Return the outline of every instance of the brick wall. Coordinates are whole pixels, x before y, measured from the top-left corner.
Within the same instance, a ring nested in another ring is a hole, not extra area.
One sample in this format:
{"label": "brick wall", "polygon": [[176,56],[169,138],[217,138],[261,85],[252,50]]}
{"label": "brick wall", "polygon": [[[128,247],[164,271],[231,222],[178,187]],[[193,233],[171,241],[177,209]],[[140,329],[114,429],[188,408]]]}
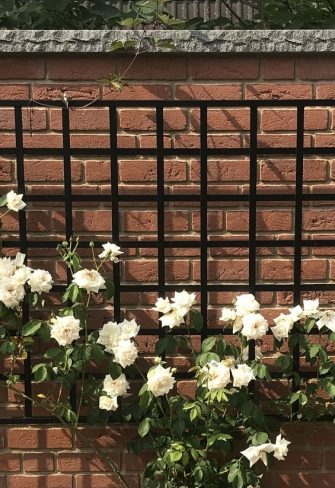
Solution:
{"label": "brick wall", "polygon": [[[107,74],[126,69],[130,59],[122,56],[37,56],[0,58],[0,97],[11,99],[58,99],[65,90],[68,97],[88,101],[103,95],[107,99],[256,99],[335,98],[335,56],[211,56],[199,54],[195,56],[167,55],[140,57],[127,74],[128,85],[121,94],[100,85],[97,80]],[[118,487],[118,481],[103,474],[105,468],[86,449],[78,450],[65,432],[49,427],[31,428],[5,427],[0,469],[4,473],[0,487],[13,488],[70,488]],[[290,426],[287,435],[294,444],[288,462],[278,464],[279,470],[269,476],[265,487],[331,487],[335,481],[335,470],[332,460],[335,448],[334,428],[327,423]],[[248,145],[249,116],[248,109],[209,110],[209,147],[238,147]],[[62,147],[61,118],[59,109],[42,106],[24,111],[25,147]],[[291,108],[273,109],[264,107],[260,113],[258,140],[261,147],[295,147],[296,113]],[[109,147],[107,110],[89,108],[70,111],[73,147]],[[209,193],[219,192],[247,194],[249,190],[248,160],[242,157],[209,159]],[[226,201],[224,205],[210,204],[208,218],[209,238],[248,239],[248,206]],[[92,195],[110,193],[110,168],[108,159],[91,156],[72,160],[73,192]],[[248,248],[212,248],[208,263],[210,282],[246,283],[248,276]],[[155,124],[153,110],[119,110],[119,147],[152,147],[155,143]],[[170,147],[200,147],[198,110],[181,109],[165,110],[165,146]],[[61,158],[27,158],[25,166],[28,193],[63,193],[63,169]],[[287,157],[258,158],[258,192],[294,193],[295,161]],[[257,218],[257,234],[268,239],[293,238],[294,208],[292,203],[260,202]],[[120,192],[126,194],[156,193],[155,160],[148,158],[126,158],[120,161]],[[111,217],[109,204],[74,203],[74,232],[86,238],[110,239]],[[61,205],[37,203],[27,208],[29,238],[36,240],[50,235],[57,242],[64,239],[64,210]],[[154,205],[126,203],[120,207],[121,234],[125,239],[155,238],[157,215]],[[165,163],[166,193],[199,193],[199,161],[195,158],[166,158]],[[258,249],[258,280],[290,283],[293,271],[293,248]],[[199,207],[193,204],[175,203],[166,207],[166,234],[174,240],[199,238]],[[157,265],[155,249],[126,249],[122,267],[122,281],[127,282],[156,282]],[[307,204],[303,210],[303,229],[305,239],[335,237],[334,209],[324,201]],[[333,108],[311,108],[306,110],[305,141],[306,146],[335,145]],[[166,273],[170,283],[199,280],[199,251],[191,248],[167,249]],[[315,155],[304,161],[305,192],[333,192],[335,183],[335,160]],[[335,275],[334,248],[304,249],[302,269],[304,282],[329,282]],[[155,293],[125,293],[121,297],[125,318],[135,317],[145,328],[157,329],[157,317],[150,309],[156,298]],[[124,452],[123,438],[117,429],[112,436],[96,434],[103,447],[110,447],[134,486],[138,486],[137,475],[141,468],[141,461]],[[65,271],[54,251],[35,249],[29,255],[32,266],[49,268],[61,281],[65,279]],[[258,295],[268,318],[293,302],[290,292],[267,293]],[[15,147],[14,117],[12,109],[0,109],[0,147]],[[233,298],[233,292],[210,293],[209,327],[220,327],[218,320],[219,309]],[[15,163],[9,158],[0,158],[0,193],[7,192],[15,183]],[[22,401],[2,390],[0,394],[0,416],[22,416]],[[140,336],[139,342],[143,363],[150,363],[157,337]],[[91,312],[92,327],[113,316],[98,299]],[[7,216],[4,231],[11,237],[18,237],[18,224],[15,217]],[[308,294],[320,298],[323,305],[334,303],[335,293]],[[188,367],[188,358],[179,358],[169,361],[180,368]],[[273,338],[267,337],[262,351],[271,356]],[[57,306],[59,296],[52,294],[48,306]],[[180,382],[179,389],[185,391],[186,385]]]}

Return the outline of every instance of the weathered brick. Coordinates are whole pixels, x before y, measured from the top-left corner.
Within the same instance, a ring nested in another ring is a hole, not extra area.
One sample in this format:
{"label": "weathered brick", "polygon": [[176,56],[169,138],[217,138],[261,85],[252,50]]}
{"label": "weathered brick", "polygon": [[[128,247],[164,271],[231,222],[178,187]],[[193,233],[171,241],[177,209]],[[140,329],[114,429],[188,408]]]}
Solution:
{"label": "weathered brick", "polygon": [[191,77],[195,80],[236,80],[257,79],[259,72],[259,61],[257,58],[240,56],[229,57],[223,56],[218,57],[216,56],[198,55],[195,57],[190,58],[189,68]]}
{"label": "weathered brick", "polygon": [[288,84],[268,83],[259,83],[257,84],[250,84],[246,85],[246,99],[305,99],[312,98],[312,85],[306,84],[292,83]]}

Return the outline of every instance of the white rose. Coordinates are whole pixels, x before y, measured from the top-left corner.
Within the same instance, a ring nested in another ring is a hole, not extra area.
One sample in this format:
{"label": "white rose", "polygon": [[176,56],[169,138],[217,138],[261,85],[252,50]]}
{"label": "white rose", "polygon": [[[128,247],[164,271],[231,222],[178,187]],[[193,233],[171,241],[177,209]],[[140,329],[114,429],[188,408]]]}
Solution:
{"label": "white rose", "polygon": [[233,377],[233,386],[238,388],[249,385],[250,381],[255,379],[252,369],[252,368],[245,364],[240,364],[236,367],[238,368],[234,368],[231,370]]}
{"label": "white rose", "polygon": [[317,317],[319,314],[319,309],[318,311],[319,305],[319,299],[315,299],[317,300],[303,300],[303,312],[305,317],[311,316],[313,317]]}
{"label": "white rose", "polygon": [[261,459],[265,466],[267,466],[267,453],[273,452],[274,450],[274,444],[270,443],[266,443],[256,446],[251,446],[245,450],[240,453],[249,460],[250,464],[250,468],[251,467]]}
{"label": "white rose", "polygon": [[129,384],[127,380],[125,375],[122,373],[118,378],[114,379],[109,375],[105,376],[105,378],[103,384],[103,389],[110,397],[125,396],[127,393],[128,388],[129,390]]}
{"label": "white rose", "polygon": [[224,307],[222,310],[222,314],[221,315],[220,320],[226,322],[230,321],[234,321],[236,318],[236,314],[235,310],[228,308]]}
{"label": "white rose", "polygon": [[273,454],[276,459],[279,460],[284,460],[288,453],[288,445],[292,443],[281,437],[280,433],[276,438],[276,443],[272,446],[274,446],[274,450]]}
{"label": "white rose", "polygon": [[83,269],[77,272],[73,275],[73,282],[79,286],[77,287],[84,289],[88,292],[93,292],[98,293],[100,289],[106,289],[105,281],[98,271],[94,270]]}
{"label": "white rose", "polygon": [[101,396],[99,398],[99,408],[103,410],[112,411],[116,411],[118,407],[117,397]]}
{"label": "white rose", "polygon": [[22,284],[24,284],[30,279],[32,271],[29,267],[23,265],[23,266],[15,270],[15,271],[12,277],[13,281],[14,281],[18,284],[24,285]]}
{"label": "white rose", "polygon": [[53,282],[51,275],[48,271],[44,270],[36,269],[31,274],[28,283],[30,287],[32,292],[43,293],[41,292],[47,293],[51,290]]}
{"label": "white rose", "polygon": [[293,322],[296,322],[302,319],[300,318],[303,318],[303,310],[300,305],[298,305],[290,309],[290,314]]}
{"label": "white rose", "polygon": [[243,327],[241,332],[248,340],[261,338],[265,335],[268,329],[268,323],[262,315],[258,313],[249,313],[244,316],[242,320],[243,324]]}
{"label": "white rose", "polygon": [[121,338],[125,340],[133,338],[137,336],[140,329],[140,326],[136,323],[135,319],[130,320],[132,321],[125,320],[119,324],[121,334]]}
{"label": "white rose", "polygon": [[237,315],[242,316],[242,317],[247,314],[254,312],[256,312],[260,309],[260,305],[252,294],[243,294],[236,297],[235,307]]}
{"label": "white rose", "polygon": [[208,364],[203,367],[202,370],[206,375],[205,380],[204,378],[203,386],[207,387],[209,390],[225,388],[231,380],[229,367],[220,362],[214,361],[216,360],[211,360]]}
{"label": "white rose", "polygon": [[75,340],[79,339],[80,336],[79,333],[81,329],[80,325],[80,321],[71,315],[62,317],[57,316],[51,320],[51,338],[53,338],[57,341],[59,345],[63,346],[71,344]]}
{"label": "white rose", "polygon": [[152,309],[156,311],[158,311],[157,312],[165,314],[171,311],[171,305],[169,299],[167,298],[164,299],[160,297],[156,302],[155,304],[155,308]]}
{"label": "white rose", "polygon": [[168,393],[173,387],[175,382],[175,378],[174,378],[170,368],[165,368],[158,364],[158,365],[150,369],[147,374],[148,379],[147,384],[148,390],[156,397],[164,395]]}
{"label": "white rose", "polygon": [[25,207],[26,205],[23,201],[23,194],[16,194],[13,190],[6,194],[7,205],[7,209],[17,212]]}
{"label": "white rose", "polygon": [[291,314],[286,315],[281,313],[278,317],[274,319],[274,321],[276,325],[274,326],[270,329],[277,340],[281,340],[284,338],[288,338],[289,332],[291,331],[294,324]]}
{"label": "white rose", "polygon": [[23,284],[17,283],[12,278],[2,277],[0,285],[0,301],[8,308],[15,308],[19,306],[23,299],[25,294],[25,290]]}
{"label": "white rose", "polygon": [[101,259],[105,259],[109,258],[111,262],[118,263],[119,261],[118,256],[124,253],[120,251],[120,247],[116,245],[109,242],[106,243],[101,246],[104,248],[104,251],[97,256]]}
{"label": "white rose", "polygon": [[317,326],[319,330],[323,327],[325,326],[326,327],[333,332],[335,332],[335,312],[331,310],[327,310],[326,312],[325,310],[322,316],[316,323]]}
{"label": "white rose", "polygon": [[185,316],[190,310],[190,309],[195,302],[196,294],[194,293],[190,293],[190,294],[185,290],[181,291],[183,292],[175,292],[174,296],[171,300],[175,303],[171,307],[176,310],[180,315]]}
{"label": "white rose", "polygon": [[107,352],[112,353],[114,347],[116,347],[119,342],[121,338],[121,329],[120,324],[115,323],[110,321],[103,325],[103,328],[99,332],[99,337],[97,343],[104,345]]}
{"label": "white rose", "polygon": [[123,339],[118,342],[117,346],[113,348],[114,361],[119,364],[124,368],[133,364],[137,358],[138,352],[136,345],[132,341],[128,340],[130,339],[124,340]]}
{"label": "white rose", "polygon": [[180,326],[181,323],[184,323],[184,320],[183,315],[180,314],[178,310],[172,310],[172,311],[160,317],[159,319],[161,322],[163,327],[168,326],[171,330],[172,328]]}
{"label": "white rose", "polygon": [[4,258],[0,258],[0,278],[6,277],[10,277],[13,275],[14,271],[14,262],[11,258],[7,257],[2,257]]}
{"label": "white rose", "polygon": [[238,332],[242,329],[243,325],[243,317],[239,316],[238,315],[233,323],[233,334],[234,334]]}

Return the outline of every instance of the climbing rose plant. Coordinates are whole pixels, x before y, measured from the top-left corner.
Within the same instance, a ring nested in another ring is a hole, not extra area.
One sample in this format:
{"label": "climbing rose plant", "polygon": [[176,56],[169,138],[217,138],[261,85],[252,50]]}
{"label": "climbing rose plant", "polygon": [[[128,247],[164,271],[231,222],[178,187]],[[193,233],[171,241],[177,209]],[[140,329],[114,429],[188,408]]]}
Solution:
{"label": "climbing rose plant", "polygon": [[[91,328],[90,303],[102,294],[107,307],[114,294],[114,285],[108,270],[111,263],[117,264],[123,252],[116,244],[106,243],[100,253],[96,253],[94,243],[90,244],[92,259],[89,267],[83,268],[78,251],[79,239],[71,239],[56,247],[72,278],[62,297],[62,303],[46,319],[44,302],[55,284],[49,271],[27,267],[25,255],[19,252],[13,257],[0,257],[0,353],[8,366],[5,373],[7,387],[36,405],[44,408],[79,435],[78,426],[84,413],[88,422],[104,424],[112,420],[137,422],[139,435],[129,446],[136,454],[148,451],[154,454],[143,475],[143,486],[149,488],[217,487],[254,488],[262,486],[263,469],[271,467],[275,461],[284,461],[292,440],[285,439],[280,432],[280,421],[273,413],[281,415],[281,419],[310,419],[327,414],[334,415],[335,365],[321,341],[312,342],[316,331],[330,341],[335,340],[335,311],[319,309],[319,300],[307,300],[275,318],[271,328],[262,313],[260,305],[252,294],[238,295],[232,308],[222,308],[223,333],[207,336],[197,348],[194,334],[202,332],[203,320],[197,309],[195,293],[176,292],[170,297],[159,297],[154,307],[164,332],[156,346],[156,357],[148,371],[144,372],[139,368],[136,340],[141,328],[135,320],[109,321],[96,330]],[[38,393],[34,399],[21,392],[17,370],[30,353],[39,354],[39,359],[32,370],[37,385],[52,382],[58,387],[57,393]],[[288,396],[271,403],[270,409],[262,408],[259,383],[270,384],[275,368],[281,372],[288,386]],[[179,354],[190,356],[190,390],[187,397],[176,388],[178,371],[171,366],[171,358]],[[292,359],[294,349],[298,346],[305,362],[316,370],[317,381],[301,379]],[[26,206],[21,196],[12,191],[0,199],[0,206],[4,209],[1,218],[9,212],[18,212]],[[272,334],[277,350],[271,362],[262,356],[261,346],[266,334]],[[95,446],[99,455],[104,458],[119,477],[120,486],[127,486],[127,482],[107,454]],[[137,395],[132,392],[131,381],[142,377],[142,387]],[[24,322],[28,303],[33,317]],[[70,394],[78,385],[75,406]],[[227,338],[228,334],[236,334],[234,340]]]}

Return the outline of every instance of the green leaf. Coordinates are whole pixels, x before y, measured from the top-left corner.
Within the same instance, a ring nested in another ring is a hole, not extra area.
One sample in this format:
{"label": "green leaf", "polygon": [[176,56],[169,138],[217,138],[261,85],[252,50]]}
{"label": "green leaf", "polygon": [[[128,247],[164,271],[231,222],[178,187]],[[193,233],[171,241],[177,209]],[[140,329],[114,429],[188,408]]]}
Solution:
{"label": "green leaf", "polygon": [[182,458],[183,454],[183,452],[181,451],[172,451],[174,452],[170,453],[170,458],[171,462],[177,462]]}
{"label": "green leaf", "polygon": [[0,318],[2,318],[7,314],[8,310],[5,305],[1,302],[0,303]]}
{"label": "green leaf", "polygon": [[195,330],[200,331],[202,330],[204,322],[203,323],[203,318],[201,314],[197,311],[192,309],[190,311],[191,321],[191,325]]}
{"label": "green leaf", "polygon": [[0,340],[3,340],[6,336],[7,332],[5,328],[6,327],[0,326]]}
{"label": "green leaf", "polygon": [[215,336],[213,336],[206,338],[202,343],[202,352],[208,352],[212,350],[216,343],[217,339]]}
{"label": "green leaf", "polygon": [[36,320],[32,320],[28,322],[23,326],[22,333],[24,337],[34,335],[40,328],[42,324],[40,321]]}
{"label": "green leaf", "polygon": [[105,295],[107,300],[109,300],[114,296],[115,292],[115,286],[113,280],[109,278],[106,278],[105,281],[106,288]]}
{"label": "green leaf", "polygon": [[7,203],[7,197],[8,196],[4,195],[0,197],[0,207],[2,207],[6,205]]}
{"label": "green leaf", "polygon": [[68,300],[69,300],[73,303],[75,303],[79,293],[79,288],[75,283],[71,283],[68,287],[64,294],[62,298],[63,302],[65,302]]}
{"label": "green leaf", "polygon": [[42,382],[46,380],[48,376],[48,371],[46,365],[42,364],[37,364],[32,370],[32,371],[34,374],[35,381],[38,383]]}
{"label": "green leaf", "polygon": [[138,433],[142,438],[146,436],[150,430],[150,420],[147,418],[140,423],[140,424],[138,428]]}
{"label": "green leaf", "polygon": [[316,344],[313,344],[309,349],[309,354],[311,358],[312,358],[317,356],[320,350],[320,346]]}

